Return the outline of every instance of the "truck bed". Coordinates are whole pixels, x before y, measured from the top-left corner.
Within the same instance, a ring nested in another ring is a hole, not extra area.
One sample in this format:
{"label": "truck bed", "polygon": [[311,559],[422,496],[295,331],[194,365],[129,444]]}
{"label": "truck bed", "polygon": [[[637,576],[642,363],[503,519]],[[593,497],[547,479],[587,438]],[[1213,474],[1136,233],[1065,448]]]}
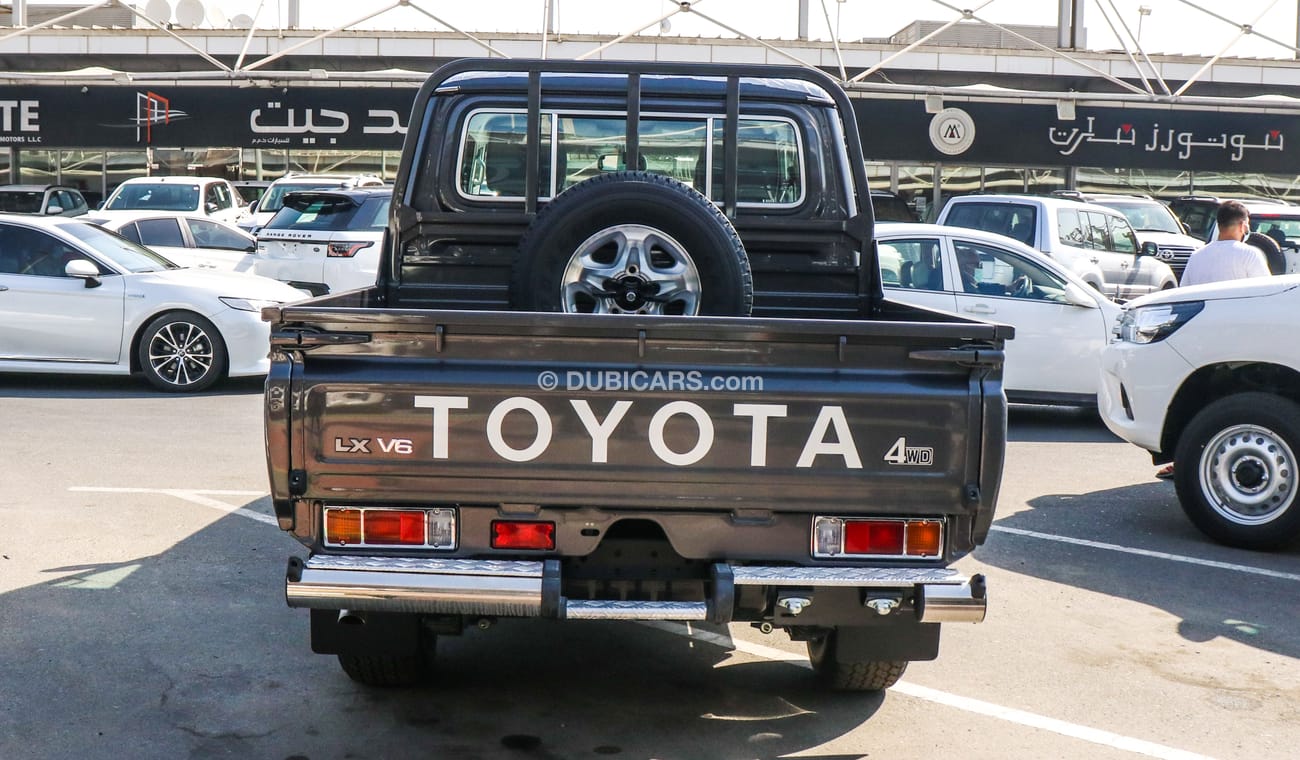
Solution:
{"label": "truck bed", "polygon": [[862,321],[546,314],[365,308],[379,296],[358,290],[272,311],[275,361],[268,383],[268,435],[273,498],[282,526],[293,525],[295,501],[399,503],[417,500],[480,505],[520,504],[542,509],[685,510],[724,512],[931,515],[943,504],[970,546],[982,540],[992,515],[1005,431],[1005,405],[1000,386],[1001,345],[1010,328],[892,304],[880,318]]}

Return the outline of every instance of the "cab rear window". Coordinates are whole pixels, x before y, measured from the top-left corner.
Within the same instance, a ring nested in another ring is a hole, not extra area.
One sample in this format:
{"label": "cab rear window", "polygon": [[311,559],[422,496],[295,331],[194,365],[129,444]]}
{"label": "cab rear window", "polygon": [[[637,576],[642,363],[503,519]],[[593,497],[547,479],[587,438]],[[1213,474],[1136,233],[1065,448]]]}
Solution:
{"label": "cab rear window", "polygon": [[[639,125],[639,154],[636,167],[627,165],[625,114],[606,114],[550,112],[540,114],[538,198],[547,199],[582,181],[604,173],[634,169],[669,176],[692,187],[717,202],[723,202],[723,118],[644,114]],[[462,131],[457,171],[459,193],[469,200],[522,200],[525,194],[526,114],[521,111],[477,111],[467,117]],[[738,123],[738,203],[743,206],[792,207],[802,203],[805,193],[805,177],[799,131],[793,121],[777,118],[743,117]]]}

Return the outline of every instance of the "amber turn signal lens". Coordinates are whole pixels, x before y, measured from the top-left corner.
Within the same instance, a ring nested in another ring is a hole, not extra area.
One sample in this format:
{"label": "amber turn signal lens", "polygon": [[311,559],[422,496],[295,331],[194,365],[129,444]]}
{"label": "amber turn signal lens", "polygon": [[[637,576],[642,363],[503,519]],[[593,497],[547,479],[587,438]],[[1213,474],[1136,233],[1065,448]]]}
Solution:
{"label": "amber turn signal lens", "polygon": [[906,536],[906,554],[910,556],[937,556],[941,555],[942,533],[942,524],[937,521],[912,521],[907,523]]}
{"label": "amber turn signal lens", "polygon": [[350,545],[358,545],[362,543],[361,520],[361,509],[325,509],[325,543],[343,546]]}

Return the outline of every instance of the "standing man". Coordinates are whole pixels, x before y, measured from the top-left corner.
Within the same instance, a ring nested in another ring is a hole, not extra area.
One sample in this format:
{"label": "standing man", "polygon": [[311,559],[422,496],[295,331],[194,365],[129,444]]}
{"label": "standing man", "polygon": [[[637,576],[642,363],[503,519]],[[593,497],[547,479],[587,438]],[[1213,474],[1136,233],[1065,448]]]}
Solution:
{"label": "standing man", "polygon": [[1216,240],[1197,250],[1190,257],[1180,280],[1180,285],[1187,286],[1236,279],[1267,276],[1271,274],[1265,257],[1260,250],[1241,241],[1250,233],[1249,210],[1239,201],[1226,201],[1217,209],[1218,236]]}
{"label": "standing man", "polygon": [[[1186,286],[1255,277],[1266,277],[1272,275],[1265,256],[1259,248],[1242,242],[1250,233],[1249,211],[1240,201],[1226,201],[1219,206],[1216,216],[1218,231],[1217,239],[1199,249],[1192,254],[1180,279],[1180,286]],[[1173,478],[1174,468],[1172,462],[1157,471],[1156,478],[1168,480]]]}

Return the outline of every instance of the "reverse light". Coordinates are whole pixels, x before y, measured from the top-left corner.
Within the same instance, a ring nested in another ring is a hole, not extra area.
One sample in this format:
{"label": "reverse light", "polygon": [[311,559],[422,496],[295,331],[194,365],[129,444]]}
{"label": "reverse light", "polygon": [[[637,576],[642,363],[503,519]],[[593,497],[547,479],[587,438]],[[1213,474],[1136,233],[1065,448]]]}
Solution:
{"label": "reverse light", "polygon": [[492,521],[491,526],[491,548],[499,549],[553,550],[555,546],[555,524],[551,522],[521,521]]}
{"label": "reverse light", "polygon": [[349,258],[353,257],[360,251],[373,245],[373,241],[368,242],[346,241],[330,242],[328,246],[327,258]]}
{"label": "reverse light", "polygon": [[456,510],[449,508],[405,509],[341,507],[327,507],[324,511],[324,544],[331,547],[386,546],[399,546],[447,549],[455,549]]}
{"label": "reverse light", "polygon": [[1114,330],[1114,335],[1118,341],[1142,344],[1157,342],[1168,337],[1203,310],[1205,304],[1202,300],[1131,308],[1122,312]]}
{"label": "reverse light", "polygon": [[933,558],[941,556],[943,544],[943,521],[932,519],[901,519],[843,518],[819,516],[813,522],[813,556],[820,558],[851,557],[896,557]]}

